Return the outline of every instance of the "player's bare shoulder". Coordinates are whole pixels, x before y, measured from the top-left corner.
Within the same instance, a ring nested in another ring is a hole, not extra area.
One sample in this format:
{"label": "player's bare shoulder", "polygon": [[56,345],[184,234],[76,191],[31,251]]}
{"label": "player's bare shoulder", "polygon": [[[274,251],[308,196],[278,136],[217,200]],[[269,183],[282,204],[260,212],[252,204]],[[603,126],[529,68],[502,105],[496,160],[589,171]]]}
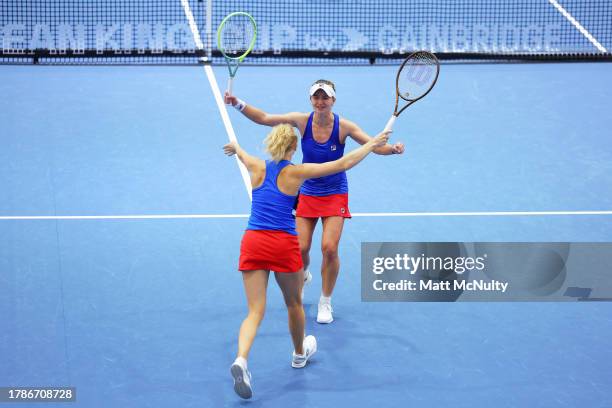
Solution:
{"label": "player's bare shoulder", "polygon": [[307,123],[310,114],[309,113],[301,112],[291,112],[287,115],[291,115],[292,120],[294,125],[297,127],[300,132],[301,135],[303,136]]}
{"label": "player's bare shoulder", "polygon": [[348,119],[343,117],[339,117],[339,137],[342,143],[344,143],[347,137],[354,133],[355,131],[359,129],[359,128],[355,123]]}

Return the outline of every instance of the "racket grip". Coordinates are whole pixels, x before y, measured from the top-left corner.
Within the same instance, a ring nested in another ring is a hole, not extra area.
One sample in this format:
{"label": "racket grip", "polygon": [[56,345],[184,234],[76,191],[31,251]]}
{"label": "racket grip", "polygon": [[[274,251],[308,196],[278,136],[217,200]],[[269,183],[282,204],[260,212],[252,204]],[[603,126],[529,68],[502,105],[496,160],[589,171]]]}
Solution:
{"label": "racket grip", "polygon": [[231,75],[228,80],[227,91],[231,97],[232,94],[233,96],[233,78]]}
{"label": "racket grip", "polygon": [[393,114],[387,123],[384,129],[384,132],[387,132],[392,130],[394,123],[397,118],[398,117],[394,115]]}

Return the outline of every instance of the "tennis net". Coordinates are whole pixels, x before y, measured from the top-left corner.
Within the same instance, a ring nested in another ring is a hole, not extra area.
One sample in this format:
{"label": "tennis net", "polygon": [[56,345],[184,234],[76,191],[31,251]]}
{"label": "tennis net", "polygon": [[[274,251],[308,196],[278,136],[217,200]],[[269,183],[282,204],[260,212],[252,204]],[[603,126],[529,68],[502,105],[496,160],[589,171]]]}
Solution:
{"label": "tennis net", "polygon": [[217,62],[221,58],[216,46],[216,28],[224,16],[234,11],[247,11],[258,22],[258,36],[255,49],[245,63],[370,63],[401,58],[413,50],[423,49],[435,52],[441,59],[544,60],[610,60],[612,45],[612,1],[606,0],[271,0],[0,0],[0,62],[166,64],[195,64],[208,61]]}

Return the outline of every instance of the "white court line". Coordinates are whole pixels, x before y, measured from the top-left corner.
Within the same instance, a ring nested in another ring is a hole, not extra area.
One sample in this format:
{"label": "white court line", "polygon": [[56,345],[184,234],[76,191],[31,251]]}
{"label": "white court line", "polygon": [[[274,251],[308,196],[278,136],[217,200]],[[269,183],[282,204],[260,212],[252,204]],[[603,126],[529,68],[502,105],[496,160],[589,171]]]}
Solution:
{"label": "white court line", "polygon": [[[220,90],[212,69],[211,65],[205,65],[205,70],[213,93],[227,133],[229,140],[237,142],[237,138],[234,131],[225,105],[222,98]],[[237,155],[235,155],[236,161],[239,167],[242,178],[250,200],[252,199],[252,195],[250,177],[246,168],[240,160],[239,160]]]}
{"label": "white court line", "polygon": [[608,53],[607,49],[600,44],[594,36],[589,33],[572,15],[555,0],[548,0],[558,11],[588,39],[600,52]]}
{"label": "white court line", "polygon": [[509,216],[552,216],[575,215],[612,215],[612,211],[503,211],[499,212],[419,212],[373,213],[354,213],[351,215],[358,217],[459,217],[482,216],[496,216],[500,217]]}
{"label": "white court line", "polygon": [[199,31],[192,12],[188,2],[190,0],[181,0],[181,3],[189,24],[194,40],[196,46],[199,50],[203,50],[204,46],[200,36]]}
{"label": "white court line", "polygon": [[[212,91],[224,124],[229,141],[238,142],[234,131],[216,79],[211,66],[207,64],[204,68]],[[182,5],[190,27],[196,46],[199,50],[203,50],[204,46],[192,12],[188,2],[188,0],[181,0]],[[239,159],[237,155],[234,156],[237,163],[250,200],[251,200],[251,186],[250,177],[246,168]],[[210,26],[208,26],[208,30],[210,30]]]}
{"label": "white court line", "polygon": [[242,218],[248,218],[249,214],[186,214],[184,215],[180,214],[176,215],[172,214],[166,215],[105,215],[93,216],[81,215],[47,216],[0,216],[0,220],[101,220],[144,219],[207,219]]}
{"label": "white court line", "polygon": [[[352,217],[460,217],[489,216],[501,217],[524,216],[567,216],[612,215],[612,211],[603,210],[605,211],[516,211],[494,212],[405,212],[383,213],[353,213]],[[49,216],[0,216],[0,220],[93,220],[148,219],[217,219],[248,218],[250,214],[179,214],[177,215],[170,214],[166,215],[109,215],[91,216],[81,215]]]}

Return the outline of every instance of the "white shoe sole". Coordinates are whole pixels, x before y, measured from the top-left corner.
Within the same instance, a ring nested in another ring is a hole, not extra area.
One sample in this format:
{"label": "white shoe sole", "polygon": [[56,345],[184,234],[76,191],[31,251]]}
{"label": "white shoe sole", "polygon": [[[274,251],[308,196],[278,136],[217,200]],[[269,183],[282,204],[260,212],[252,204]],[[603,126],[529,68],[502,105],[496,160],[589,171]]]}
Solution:
{"label": "white shoe sole", "polygon": [[301,368],[305,367],[310,358],[316,353],[317,349],[317,344],[315,343],[312,353],[307,357],[303,362],[297,363],[294,361],[292,361],[292,364],[291,364],[293,368]]}
{"label": "white shoe sole", "polygon": [[293,368],[301,368],[305,367],[305,366],[307,362],[307,360],[302,363],[297,363],[292,361],[292,364],[291,364]]}
{"label": "white shoe sole", "polygon": [[329,318],[323,318],[319,312],[317,314],[317,320],[316,318],[317,323],[324,324],[328,324],[332,322],[333,322],[333,311],[330,310]]}
{"label": "white shoe sole", "polygon": [[333,322],[334,321],[333,316],[329,319],[320,319],[317,315],[317,320],[316,318],[317,323],[324,324],[328,324]]}
{"label": "white shoe sole", "polygon": [[241,366],[237,364],[233,364],[231,367],[231,373],[234,380],[234,390],[238,396],[244,399],[250,399],[252,396],[252,389],[249,383],[245,382],[246,373]]}

